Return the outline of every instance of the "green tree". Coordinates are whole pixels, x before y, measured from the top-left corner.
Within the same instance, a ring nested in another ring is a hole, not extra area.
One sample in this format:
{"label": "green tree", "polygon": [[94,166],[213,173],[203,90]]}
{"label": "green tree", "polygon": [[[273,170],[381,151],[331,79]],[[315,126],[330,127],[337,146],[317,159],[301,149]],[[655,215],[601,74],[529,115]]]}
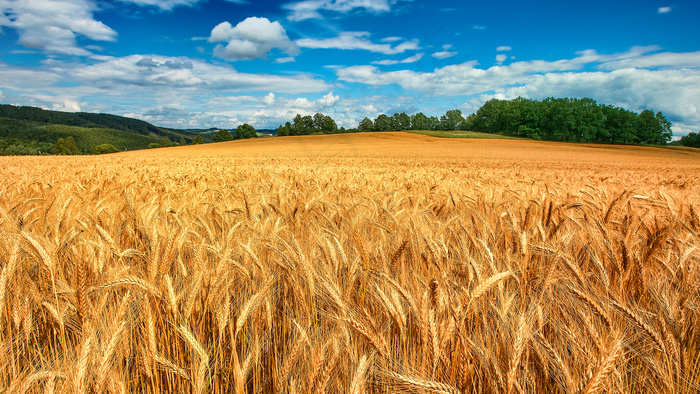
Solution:
{"label": "green tree", "polygon": [[323,124],[321,128],[321,131],[325,133],[333,133],[337,132],[338,128],[336,122],[329,116],[325,116],[324,119]]}
{"label": "green tree", "polygon": [[393,129],[393,123],[391,118],[385,114],[380,114],[375,120],[374,125],[374,129],[378,131],[389,131]]}
{"label": "green tree", "polygon": [[196,135],[198,136],[195,136],[192,142],[193,145],[202,144],[203,144],[203,137],[200,135]]}
{"label": "green tree", "polygon": [[690,147],[700,148],[700,132],[690,132],[689,134],[683,137],[681,137],[680,141],[679,141],[681,145],[685,146]]}
{"label": "green tree", "polygon": [[179,143],[182,147],[183,146],[187,145],[186,141],[184,137],[181,137]]}
{"label": "green tree", "polygon": [[165,136],[167,137],[162,137],[160,140],[160,146],[163,147],[168,147],[173,146],[173,144],[169,138],[169,137]]}
{"label": "green tree", "polygon": [[250,125],[246,123],[243,124],[237,127],[235,139],[241,139],[256,138],[257,134],[253,126]]}
{"label": "green tree", "polygon": [[60,155],[75,155],[79,153],[75,140],[72,136],[69,136],[65,138],[59,138],[56,143],[54,149],[54,153]]}
{"label": "green tree", "polygon": [[373,131],[374,129],[374,124],[369,118],[365,117],[359,124],[358,129],[361,132],[366,132]]}
{"label": "green tree", "polygon": [[411,129],[414,130],[428,130],[428,117],[424,114],[422,112],[418,112],[420,113],[414,114],[411,118]]}
{"label": "green tree", "polygon": [[212,140],[214,142],[221,142],[230,141],[234,139],[233,135],[227,130],[226,129],[222,129],[220,130],[219,130],[213,135]]}
{"label": "green tree", "polygon": [[393,130],[401,131],[406,130],[411,130],[411,117],[404,112],[396,113],[392,116],[392,120]]}
{"label": "green tree", "polygon": [[98,155],[102,154],[115,153],[120,151],[113,145],[111,144],[100,144],[92,147],[92,153]]}

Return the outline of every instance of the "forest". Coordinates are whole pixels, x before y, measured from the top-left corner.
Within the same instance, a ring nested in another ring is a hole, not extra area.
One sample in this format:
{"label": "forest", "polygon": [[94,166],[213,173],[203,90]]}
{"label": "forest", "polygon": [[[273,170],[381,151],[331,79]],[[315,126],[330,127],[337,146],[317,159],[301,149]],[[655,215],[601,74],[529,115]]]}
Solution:
{"label": "forest", "polygon": [[46,110],[34,107],[6,105],[0,105],[0,155],[81,154],[97,154],[128,150],[134,150],[155,147],[211,142],[212,130],[180,130],[158,127],[141,120],[107,114],[83,113],[74,113]]}

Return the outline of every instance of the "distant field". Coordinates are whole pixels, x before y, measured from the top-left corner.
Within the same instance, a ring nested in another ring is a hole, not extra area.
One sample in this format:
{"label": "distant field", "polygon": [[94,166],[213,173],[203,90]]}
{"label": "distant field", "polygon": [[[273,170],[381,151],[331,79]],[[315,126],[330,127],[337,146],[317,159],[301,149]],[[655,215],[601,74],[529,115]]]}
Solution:
{"label": "distant field", "polygon": [[452,131],[430,130],[414,130],[410,133],[413,133],[437,137],[450,138],[470,138],[493,139],[519,139],[514,137],[496,134],[470,131]]}
{"label": "distant field", "polygon": [[0,157],[0,391],[17,392],[371,393],[636,392],[698,393],[700,376],[700,152],[690,149],[570,144],[524,140],[450,139],[399,132],[270,138],[89,156],[63,157]]}

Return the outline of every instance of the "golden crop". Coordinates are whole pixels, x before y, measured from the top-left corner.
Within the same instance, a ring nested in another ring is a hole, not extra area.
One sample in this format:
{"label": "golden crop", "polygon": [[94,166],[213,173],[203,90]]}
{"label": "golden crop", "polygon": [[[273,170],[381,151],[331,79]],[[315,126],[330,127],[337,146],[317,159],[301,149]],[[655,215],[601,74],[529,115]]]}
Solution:
{"label": "golden crop", "polygon": [[95,157],[0,157],[0,392],[23,392],[362,393],[648,392],[697,393],[700,386],[700,213],[700,155],[694,150],[564,144],[503,140],[449,140],[402,133],[283,138],[153,150]]}

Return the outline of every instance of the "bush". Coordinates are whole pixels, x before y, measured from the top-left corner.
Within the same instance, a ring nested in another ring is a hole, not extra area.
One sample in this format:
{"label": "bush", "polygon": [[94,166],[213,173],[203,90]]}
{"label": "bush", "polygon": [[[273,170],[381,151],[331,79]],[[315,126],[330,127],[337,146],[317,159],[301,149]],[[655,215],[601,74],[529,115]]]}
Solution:
{"label": "bush", "polygon": [[218,131],[213,135],[212,140],[214,142],[221,142],[230,141],[234,139],[233,135],[227,130],[223,129]]}
{"label": "bush", "polygon": [[113,145],[111,144],[99,144],[101,145],[96,145],[92,147],[92,153],[97,155],[102,154],[115,153],[120,151]]}

